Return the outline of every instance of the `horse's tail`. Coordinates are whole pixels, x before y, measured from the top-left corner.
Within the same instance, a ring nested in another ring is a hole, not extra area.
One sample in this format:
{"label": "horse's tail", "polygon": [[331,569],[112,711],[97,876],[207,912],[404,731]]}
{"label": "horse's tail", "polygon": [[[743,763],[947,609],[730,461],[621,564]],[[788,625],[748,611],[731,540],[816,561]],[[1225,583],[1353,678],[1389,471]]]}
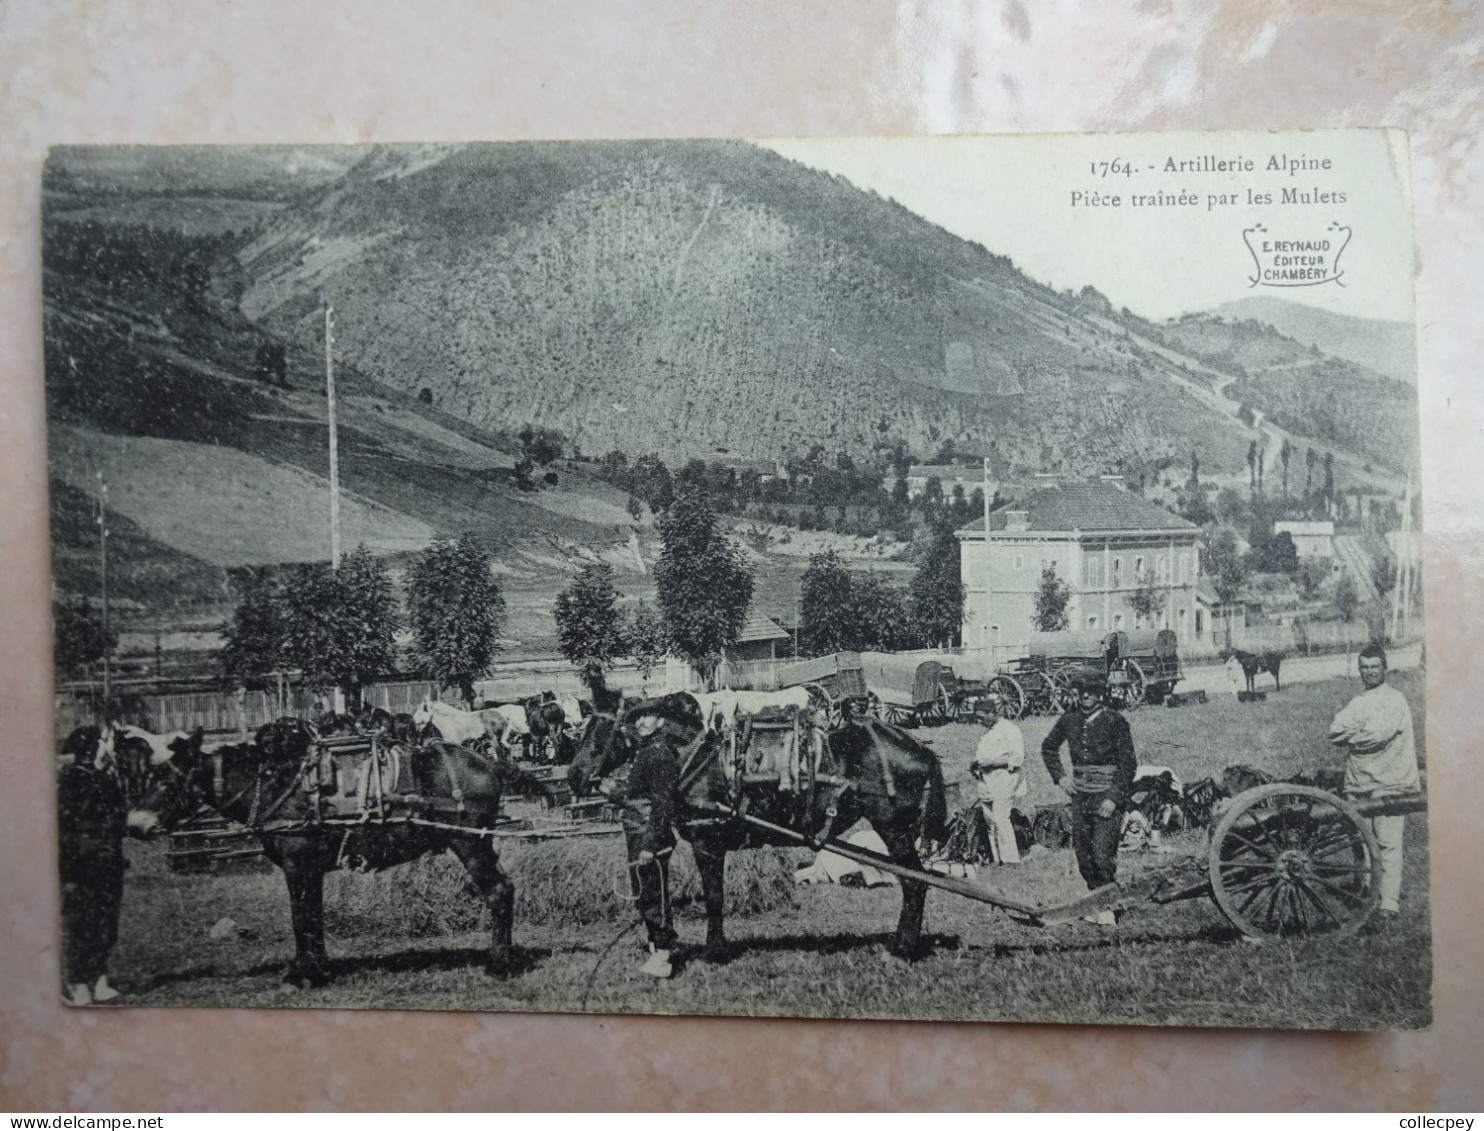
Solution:
{"label": "horse's tail", "polygon": [[929,853],[943,845],[948,837],[949,818],[945,784],[940,762],[936,754],[930,752],[927,762],[927,772],[923,798],[919,813],[917,832],[918,843]]}

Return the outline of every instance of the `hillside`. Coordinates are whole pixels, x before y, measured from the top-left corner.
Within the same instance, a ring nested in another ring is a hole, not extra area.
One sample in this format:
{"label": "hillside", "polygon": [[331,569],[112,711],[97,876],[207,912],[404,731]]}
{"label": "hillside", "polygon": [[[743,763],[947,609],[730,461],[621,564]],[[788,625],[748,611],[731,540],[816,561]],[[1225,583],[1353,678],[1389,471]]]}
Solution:
{"label": "hillside", "polygon": [[740,142],[378,149],[335,184],[277,215],[238,256],[247,280],[240,307],[256,323],[306,346],[317,339],[321,303],[334,302],[340,348],[359,370],[409,394],[426,388],[439,408],[493,430],[530,420],[561,428],[587,452],[655,450],[669,458],[716,452],[769,459],[816,443],[860,453],[895,438],[925,452],[944,439],[994,448],[1012,469],[1096,471],[1142,465],[1198,445],[1209,466],[1239,467],[1247,443],[1239,428],[1171,383],[1162,359],[1138,357],[1117,332],[1086,319],[1081,305],[1023,277],[1010,263],[846,182]]}
{"label": "hillside", "polygon": [[1349,361],[1407,385],[1415,385],[1417,364],[1415,334],[1410,323],[1352,317],[1281,299],[1251,297],[1217,307],[1211,313],[1226,319],[1264,323],[1304,346],[1312,346],[1333,357]]}
{"label": "hillside", "polygon": [[1265,322],[1226,319],[1216,315],[1190,315],[1171,321],[1160,328],[1164,340],[1231,378],[1224,395],[1258,408],[1273,424],[1327,446],[1343,449],[1398,473],[1407,471],[1417,460],[1419,424],[1415,387],[1381,375],[1354,362],[1325,354],[1317,346],[1306,346],[1282,334]]}

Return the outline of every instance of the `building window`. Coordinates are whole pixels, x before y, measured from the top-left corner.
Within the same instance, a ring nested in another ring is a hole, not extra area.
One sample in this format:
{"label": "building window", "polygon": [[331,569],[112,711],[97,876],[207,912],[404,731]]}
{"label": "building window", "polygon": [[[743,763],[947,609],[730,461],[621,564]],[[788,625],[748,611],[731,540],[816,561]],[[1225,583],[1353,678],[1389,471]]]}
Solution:
{"label": "building window", "polygon": [[1017,571],[1021,571],[1024,566],[1024,560],[1023,555],[1016,554],[1014,558],[1014,564],[1013,568]]}
{"label": "building window", "polygon": [[1144,569],[1144,558],[1141,556],[1135,559],[1134,572],[1134,579],[1136,583],[1143,577]]}
{"label": "building window", "polygon": [[1114,630],[1118,630],[1122,628],[1123,624],[1123,614],[1114,614],[1112,620],[1112,626]]}
{"label": "building window", "polygon": [[1184,639],[1186,631],[1187,609],[1182,608],[1177,611],[1177,637]]}
{"label": "building window", "polygon": [[1197,608],[1195,615],[1195,632],[1198,637],[1203,633],[1203,611]]}
{"label": "building window", "polygon": [[1084,556],[1084,585],[1089,588],[1101,588],[1104,584],[1104,564],[1101,555],[1089,554]]}
{"label": "building window", "polygon": [[1095,630],[1098,626],[1098,617],[1095,615],[1088,615],[1086,626],[1088,630]]}
{"label": "building window", "polygon": [[1112,588],[1116,589],[1120,587],[1121,581],[1121,557],[1114,557],[1112,561]]}

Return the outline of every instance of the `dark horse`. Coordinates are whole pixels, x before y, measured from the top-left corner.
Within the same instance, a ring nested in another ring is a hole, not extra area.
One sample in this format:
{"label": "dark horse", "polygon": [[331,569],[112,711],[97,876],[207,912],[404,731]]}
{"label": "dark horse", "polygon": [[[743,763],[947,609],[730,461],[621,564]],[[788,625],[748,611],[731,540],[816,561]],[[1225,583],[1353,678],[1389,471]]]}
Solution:
{"label": "dark horse", "polygon": [[296,951],[284,980],[299,985],[321,985],[330,979],[324,936],[323,874],[350,865],[379,871],[448,849],[458,857],[494,915],[488,971],[499,976],[512,971],[514,885],[501,866],[493,838],[476,830],[494,829],[503,790],[522,774],[511,765],[464,747],[435,741],[403,751],[396,780],[387,783],[390,817],[327,817],[320,794],[322,759],[307,725],[298,719],[284,718],[260,728],[253,743],[227,746],[207,755],[197,747],[183,749],[156,767],[156,785],[128,814],[133,833],[147,837],[167,830],[194,813],[202,803],[257,833],[267,858],[283,871],[288,890]]}
{"label": "dark horse", "polygon": [[[729,736],[705,729],[693,698],[683,694],[631,704],[625,713],[596,711],[587,721],[569,777],[575,795],[636,759],[656,752],[648,743],[669,741],[663,730],[639,725],[646,715],[667,718],[666,727],[681,713],[695,716],[673,736],[684,745],[672,755],[680,757],[673,797],[676,829],[691,845],[701,879],[707,917],[706,956],[723,958],[726,948],[723,925],[725,855],[730,851],[765,846],[797,846],[799,842],[728,815],[742,808],[821,843],[826,837],[842,835],[864,817],[883,840],[893,862],[920,872],[919,843],[940,844],[946,834],[947,810],[941,767],[934,752],[897,727],[872,718],[853,719],[823,737],[813,787],[787,793],[765,783],[760,790],[738,780],[725,764],[733,748]],[[902,907],[892,949],[899,956],[914,957],[919,951],[926,885],[906,878],[902,882]],[[652,945],[670,933],[668,900],[660,899],[657,915],[645,914]],[[630,868],[641,903],[638,839],[630,836]],[[691,700],[685,712],[671,710],[674,700]]]}
{"label": "dark horse", "polygon": [[1281,690],[1279,673],[1283,657],[1281,653],[1272,650],[1256,654],[1237,649],[1233,649],[1221,657],[1225,660],[1234,657],[1242,668],[1249,693],[1255,690],[1255,679],[1258,674],[1265,673],[1271,674],[1275,682],[1275,690]]}

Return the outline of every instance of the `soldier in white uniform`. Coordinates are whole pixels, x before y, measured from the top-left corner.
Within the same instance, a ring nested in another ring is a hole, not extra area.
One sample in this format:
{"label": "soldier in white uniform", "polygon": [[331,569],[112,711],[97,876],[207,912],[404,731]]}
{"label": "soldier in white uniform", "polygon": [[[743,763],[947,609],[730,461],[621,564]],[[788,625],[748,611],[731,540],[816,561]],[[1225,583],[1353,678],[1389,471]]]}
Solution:
{"label": "soldier in white uniform", "polygon": [[1000,702],[995,696],[987,696],[979,701],[975,718],[986,727],[969,767],[978,783],[980,804],[991,832],[997,863],[1018,864],[1021,859],[1011,819],[1012,802],[1026,795],[1028,787],[1023,770],[1025,751],[1022,733],[1016,724],[1000,716]]}
{"label": "soldier in white uniform", "polygon": [[[1413,722],[1408,702],[1400,692],[1386,683],[1387,661],[1383,648],[1373,644],[1361,649],[1358,662],[1363,690],[1333,718],[1329,732],[1329,741],[1347,750],[1343,791],[1349,798],[1372,799],[1421,790]],[[1404,815],[1383,815],[1369,819],[1379,850],[1381,869],[1379,912],[1383,922],[1398,915],[1402,879]]]}

